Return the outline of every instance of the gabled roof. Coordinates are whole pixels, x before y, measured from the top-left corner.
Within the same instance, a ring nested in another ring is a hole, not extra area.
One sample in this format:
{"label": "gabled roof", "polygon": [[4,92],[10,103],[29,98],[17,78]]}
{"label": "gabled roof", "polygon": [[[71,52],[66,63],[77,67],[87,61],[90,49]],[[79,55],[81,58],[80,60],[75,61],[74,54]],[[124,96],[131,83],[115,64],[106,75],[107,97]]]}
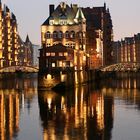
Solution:
{"label": "gabled roof", "polygon": [[29,38],[28,34],[27,34],[25,42],[26,45],[32,46],[32,44]]}
{"label": "gabled roof", "polygon": [[49,25],[49,20],[50,18],[55,20],[53,21],[56,23],[58,23],[60,19],[67,19],[68,25],[70,23],[74,23],[74,19],[76,15],[78,8],[73,7],[68,5],[65,3],[60,3],[51,15],[51,17],[50,15],[42,25]]}
{"label": "gabled roof", "polygon": [[12,13],[11,12],[11,16],[13,20],[16,20],[16,16]]}
{"label": "gabled roof", "polygon": [[26,42],[30,42],[30,40],[28,34],[27,34],[25,42],[28,43]]}
{"label": "gabled roof", "polygon": [[75,19],[80,20],[86,20],[81,8],[79,8],[76,14],[76,15]]}

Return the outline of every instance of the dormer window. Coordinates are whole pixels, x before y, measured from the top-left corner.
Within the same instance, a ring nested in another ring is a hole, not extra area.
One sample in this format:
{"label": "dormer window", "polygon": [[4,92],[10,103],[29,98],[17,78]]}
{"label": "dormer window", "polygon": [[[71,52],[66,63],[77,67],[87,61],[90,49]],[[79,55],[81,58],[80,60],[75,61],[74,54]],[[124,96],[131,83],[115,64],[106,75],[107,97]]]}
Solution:
{"label": "dormer window", "polygon": [[62,25],[67,25],[67,20],[61,19],[60,18],[59,24]]}
{"label": "dormer window", "polygon": [[52,19],[50,19],[49,22],[50,25],[54,25],[54,20]]}

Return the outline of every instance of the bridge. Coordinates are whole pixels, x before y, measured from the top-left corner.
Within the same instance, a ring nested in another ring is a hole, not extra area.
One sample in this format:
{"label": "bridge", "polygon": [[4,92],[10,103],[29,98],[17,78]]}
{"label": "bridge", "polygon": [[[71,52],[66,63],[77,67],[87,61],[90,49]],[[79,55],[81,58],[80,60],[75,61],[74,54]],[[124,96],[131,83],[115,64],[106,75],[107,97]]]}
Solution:
{"label": "bridge", "polygon": [[20,66],[16,65],[18,66],[9,66],[0,68],[0,73],[5,73],[10,72],[8,73],[12,72],[10,73],[19,72],[26,72],[31,73],[35,72],[33,73],[38,72],[38,67],[28,66]]}
{"label": "bridge", "polygon": [[121,72],[128,71],[139,71],[140,69],[140,63],[119,63],[111,65],[104,67],[103,67],[99,70],[104,71],[123,71]]}

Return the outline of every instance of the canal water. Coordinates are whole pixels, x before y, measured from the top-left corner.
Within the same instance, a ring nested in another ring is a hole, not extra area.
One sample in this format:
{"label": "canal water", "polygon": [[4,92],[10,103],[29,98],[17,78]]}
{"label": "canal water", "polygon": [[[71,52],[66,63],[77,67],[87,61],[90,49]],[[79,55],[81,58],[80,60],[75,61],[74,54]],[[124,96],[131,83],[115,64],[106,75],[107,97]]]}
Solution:
{"label": "canal water", "polygon": [[22,77],[10,78],[0,80],[0,140],[140,140],[140,77],[126,77],[114,79],[108,79],[105,81],[96,81],[95,83],[78,86],[73,90],[71,89],[65,92],[61,92],[57,93],[53,91],[44,91],[38,90],[38,81],[36,75],[27,75]]}

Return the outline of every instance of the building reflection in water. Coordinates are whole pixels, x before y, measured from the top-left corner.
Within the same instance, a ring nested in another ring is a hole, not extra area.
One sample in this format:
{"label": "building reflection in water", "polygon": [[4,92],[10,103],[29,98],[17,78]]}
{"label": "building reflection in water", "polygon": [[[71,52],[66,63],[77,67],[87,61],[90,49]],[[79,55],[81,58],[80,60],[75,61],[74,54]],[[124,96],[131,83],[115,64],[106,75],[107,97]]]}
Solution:
{"label": "building reflection in water", "polygon": [[63,95],[60,93],[58,94],[54,92],[50,91],[39,91],[38,95],[38,99],[40,111],[40,115],[44,131],[43,135],[44,139],[42,140],[49,140],[47,139],[56,140],[56,139],[69,140],[73,139],[80,140],[92,139],[99,140],[103,140],[107,139],[107,140],[111,139],[111,132],[113,125],[114,103],[113,98],[112,96],[104,97],[102,93],[99,91],[94,91],[90,93],[89,92],[89,87],[86,86],[76,87],[75,91],[70,91],[66,93]]}
{"label": "building reflection in water", "polygon": [[[36,83],[34,82],[34,78],[33,80],[28,78],[26,79],[15,78],[11,79],[5,79],[0,81],[0,140],[12,140],[12,139],[17,137],[18,133],[20,130],[19,126],[20,114],[20,109],[21,109],[25,99],[27,100],[29,105],[30,104],[33,94],[36,89],[37,92]],[[23,98],[24,96],[24,100]]]}
{"label": "building reflection in water", "polygon": [[[80,86],[76,87],[74,91],[70,90],[64,93],[56,93],[52,91],[37,91],[37,83],[36,79],[28,77],[30,78],[16,78],[9,80],[0,81],[0,140],[7,140],[18,139],[20,134],[26,132],[20,131],[26,128],[20,128],[20,120],[22,119],[21,114],[22,112],[27,118],[30,116],[26,115],[30,112],[32,106],[35,105],[34,108],[36,108],[37,103],[32,104],[34,96],[38,93],[38,99],[39,109],[40,113],[41,125],[38,130],[43,129],[43,140],[55,140],[59,139],[64,140],[69,140],[73,139],[80,140],[111,140],[113,136],[112,135],[113,123],[115,119],[114,113],[116,100],[122,100],[126,108],[130,105],[136,109],[140,110],[140,90],[139,92],[140,83],[139,78],[132,78],[132,77],[120,79],[108,79],[104,84],[98,85],[99,89],[95,88],[91,85]],[[29,112],[25,115],[23,109],[26,108]],[[34,135],[33,129],[31,131],[32,135]],[[35,113],[38,110],[34,110]],[[26,122],[24,122],[27,127]],[[37,126],[39,125],[35,122]],[[38,131],[38,135],[40,135]]]}
{"label": "building reflection in water", "polygon": [[140,85],[140,78],[139,76],[137,77],[126,77],[122,79],[110,79],[110,81],[103,82],[107,84],[102,85],[103,89],[102,87],[102,92],[104,96],[108,96],[106,95],[112,96],[119,99],[124,100],[127,105],[134,105],[135,107],[136,108],[140,110],[140,91],[139,93]]}

